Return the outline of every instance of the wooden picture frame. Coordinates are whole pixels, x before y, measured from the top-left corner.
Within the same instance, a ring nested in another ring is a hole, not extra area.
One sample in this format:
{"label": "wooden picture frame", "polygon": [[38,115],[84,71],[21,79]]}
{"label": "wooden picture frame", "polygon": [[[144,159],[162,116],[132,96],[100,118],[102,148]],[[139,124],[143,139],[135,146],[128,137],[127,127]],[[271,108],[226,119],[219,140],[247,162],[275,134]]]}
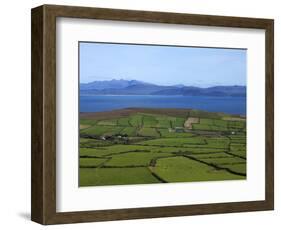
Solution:
{"label": "wooden picture frame", "polygon": [[[231,17],[187,14],[123,10],[68,6],[44,5],[32,9],[32,121],[32,190],[31,220],[43,224],[58,224],[82,222],[118,220],[148,218],[225,213],[265,210],[274,210],[274,77],[273,73],[274,65],[274,20],[266,19]],[[266,69],[266,124],[265,179],[265,200],[259,201],[205,204],[136,208],[89,211],[67,212],[56,212],[56,205],[56,21],[56,17],[65,17],[91,19],[114,20],[137,22],[176,24],[245,28],[265,29],[266,39],[265,63]]]}

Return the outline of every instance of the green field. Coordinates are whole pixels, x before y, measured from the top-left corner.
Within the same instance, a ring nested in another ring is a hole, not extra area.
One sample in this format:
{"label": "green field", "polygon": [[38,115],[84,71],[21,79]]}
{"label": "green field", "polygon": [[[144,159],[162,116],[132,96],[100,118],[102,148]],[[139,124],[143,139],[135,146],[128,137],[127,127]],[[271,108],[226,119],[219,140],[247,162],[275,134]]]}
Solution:
{"label": "green field", "polygon": [[182,182],[228,180],[237,180],[246,179],[246,118],[217,113],[212,113],[196,110],[158,109],[127,109],[123,111],[109,111],[111,112],[81,114],[80,121],[79,182],[80,186],[120,185],[131,184],[140,184]]}

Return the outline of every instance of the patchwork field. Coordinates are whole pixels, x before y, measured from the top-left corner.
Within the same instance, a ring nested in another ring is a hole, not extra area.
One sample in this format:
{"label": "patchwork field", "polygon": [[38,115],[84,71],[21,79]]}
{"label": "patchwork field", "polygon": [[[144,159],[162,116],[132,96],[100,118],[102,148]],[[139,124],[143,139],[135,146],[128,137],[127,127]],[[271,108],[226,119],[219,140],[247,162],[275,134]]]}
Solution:
{"label": "patchwork field", "polygon": [[246,117],[232,116],[225,114],[204,112],[204,111],[181,109],[128,109],[97,113],[80,113],[80,139],[79,182],[80,186],[120,185],[131,184],[140,184],[199,181],[232,180],[246,179]]}

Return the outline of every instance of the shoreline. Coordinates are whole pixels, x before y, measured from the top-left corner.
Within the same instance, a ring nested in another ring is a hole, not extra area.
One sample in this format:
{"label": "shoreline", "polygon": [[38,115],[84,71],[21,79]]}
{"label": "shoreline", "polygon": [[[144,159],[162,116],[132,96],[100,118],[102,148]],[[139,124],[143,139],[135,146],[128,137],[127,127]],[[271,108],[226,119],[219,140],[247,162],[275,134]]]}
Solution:
{"label": "shoreline", "polygon": [[149,113],[163,115],[173,116],[186,117],[191,113],[197,112],[201,114],[199,115],[205,117],[203,116],[210,117],[208,116],[217,117],[229,117],[245,119],[247,118],[246,115],[232,114],[230,114],[222,112],[210,112],[210,111],[186,108],[157,108],[137,107],[127,107],[129,108],[118,109],[106,111],[92,112],[79,112],[79,118],[103,118],[122,117],[129,116],[136,113]]}

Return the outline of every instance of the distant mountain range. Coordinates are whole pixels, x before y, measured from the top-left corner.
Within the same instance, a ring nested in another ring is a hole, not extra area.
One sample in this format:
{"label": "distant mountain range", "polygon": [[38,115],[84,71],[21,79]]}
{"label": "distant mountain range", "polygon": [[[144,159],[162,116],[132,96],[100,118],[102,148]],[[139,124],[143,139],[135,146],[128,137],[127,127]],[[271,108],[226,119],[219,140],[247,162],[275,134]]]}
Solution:
{"label": "distant mountain range", "polygon": [[135,80],[127,80],[119,79],[121,80],[112,79],[114,80],[102,81],[95,81],[88,83],[80,83],[80,94],[83,95],[87,94],[88,95],[172,95],[195,96],[216,96],[220,97],[224,96],[241,97],[246,97],[246,86],[236,86],[238,85],[230,86],[216,86],[205,88],[196,87],[192,86],[178,85],[165,86],[153,84]]}

